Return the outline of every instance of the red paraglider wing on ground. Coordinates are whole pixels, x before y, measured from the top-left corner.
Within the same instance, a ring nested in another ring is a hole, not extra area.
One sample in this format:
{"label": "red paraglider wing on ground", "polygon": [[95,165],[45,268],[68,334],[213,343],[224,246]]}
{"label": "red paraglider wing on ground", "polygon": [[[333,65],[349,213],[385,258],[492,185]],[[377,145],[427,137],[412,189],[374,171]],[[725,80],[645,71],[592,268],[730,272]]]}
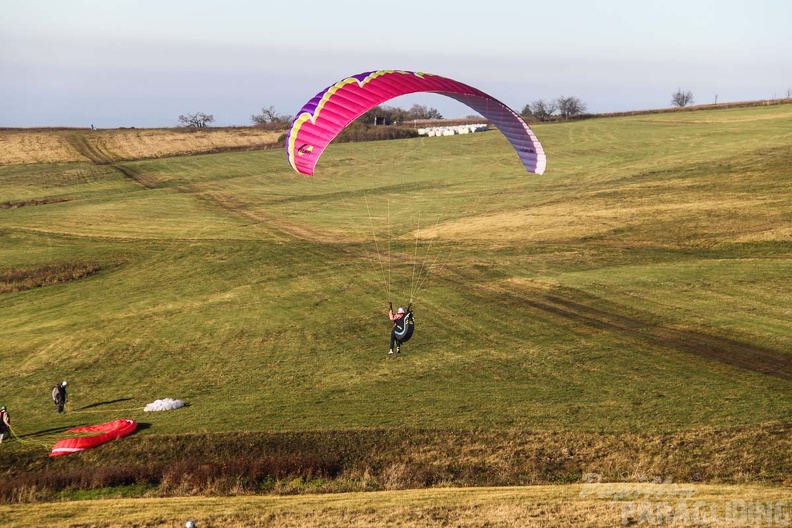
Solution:
{"label": "red paraglider wing on ground", "polygon": [[494,124],[510,142],[528,171],[539,174],[544,172],[546,165],[546,156],[542,146],[528,125],[514,110],[478,89],[442,76],[418,72],[394,70],[379,70],[359,74],[346,78],[320,92],[304,105],[293,121],[285,143],[289,162],[296,171],[308,175],[313,175],[316,163],[324,150],[336,135],[355,119],[378,104],[402,95],[419,92],[431,92],[450,97],[474,109]]}
{"label": "red paraglider wing on ground", "polygon": [[121,419],[101,424],[74,428],[68,430],[68,432],[77,433],[101,433],[96,435],[84,437],[61,440],[54,445],[49,456],[52,457],[61,456],[96,447],[102,444],[128,435],[135,431],[137,425],[136,421],[129,419]]}

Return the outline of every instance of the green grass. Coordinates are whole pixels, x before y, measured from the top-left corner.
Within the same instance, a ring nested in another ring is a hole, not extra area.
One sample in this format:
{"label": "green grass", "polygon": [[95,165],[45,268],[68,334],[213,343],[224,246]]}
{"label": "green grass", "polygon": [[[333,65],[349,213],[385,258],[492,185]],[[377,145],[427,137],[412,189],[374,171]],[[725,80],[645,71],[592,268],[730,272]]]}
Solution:
{"label": "green grass", "polygon": [[[18,430],[46,444],[62,437],[61,427],[129,416],[151,425],[139,435],[237,431],[341,430],[362,428],[499,429],[651,433],[749,425],[792,419],[792,331],[790,325],[792,258],[792,105],[605,119],[535,127],[549,157],[545,176],[526,175],[505,139],[496,132],[450,137],[333,145],[320,161],[315,179],[291,172],[282,151],[241,152],[121,163],[137,182],[111,167],[78,164],[0,167],[0,202],[65,197],[70,201],[0,210],[0,267],[4,270],[80,261],[100,265],[100,271],[82,279],[0,296],[0,368],[5,374],[1,394]],[[413,285],[414,262],[433,271],[416,299],[417,331],[400,358],[387,360],[387,271],[394,303],[406,303]],[[64,378],[71,383],[71,412],[58,417],[48,397],[51,386]],[[143,405],[162,397],[182,398],[191,406],[175,412],[143,414]]]}

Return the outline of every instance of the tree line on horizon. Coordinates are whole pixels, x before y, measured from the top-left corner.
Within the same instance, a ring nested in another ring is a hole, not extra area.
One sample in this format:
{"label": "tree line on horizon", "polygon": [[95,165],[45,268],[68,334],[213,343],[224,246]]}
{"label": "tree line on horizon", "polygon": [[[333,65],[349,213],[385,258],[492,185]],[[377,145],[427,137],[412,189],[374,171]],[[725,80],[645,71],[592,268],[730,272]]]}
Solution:
{"label": "tree line on horizon", "polygon": [[[361,115],[355,122],[366,126],[389,125],[401,125],[417,121],[442,120],[443,116],[436,108],[414,103],[409,109],[378,105]],[[572,96],[561,96],[552,100],[539,99],[525,105],[519,114],[525,119],[543,122],[569,119],[585,115],[587,106],[580,98]],[[250,116],[250,121],[254,126],[279,127],[291,123],[293,116],[279,113],[274,106],[262,107],[261,112]],[[214,121],[214,115],[201,112],[178,116],[180,126],[192,128],[204,128]],[[694,103],[692,91],[679,89],[672,94],[671,103],[674,107],[685,107]],[[470,115],[465,118],[481,118],[477,115]],[[792,96],[792,90],[787,90],[787,97]]]}

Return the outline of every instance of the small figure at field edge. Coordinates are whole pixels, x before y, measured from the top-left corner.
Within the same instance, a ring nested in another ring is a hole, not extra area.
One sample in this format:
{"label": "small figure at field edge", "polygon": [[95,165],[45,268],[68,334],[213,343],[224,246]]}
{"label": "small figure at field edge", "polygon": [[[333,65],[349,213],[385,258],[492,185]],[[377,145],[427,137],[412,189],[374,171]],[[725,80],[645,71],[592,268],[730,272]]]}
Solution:
{"label": "small figure at field edge", "polygon": [[2,405],[0,408],[0,445],[4,440],[8,435],[9,437],[11,432],[10,427],[10,417],[6,405]]}

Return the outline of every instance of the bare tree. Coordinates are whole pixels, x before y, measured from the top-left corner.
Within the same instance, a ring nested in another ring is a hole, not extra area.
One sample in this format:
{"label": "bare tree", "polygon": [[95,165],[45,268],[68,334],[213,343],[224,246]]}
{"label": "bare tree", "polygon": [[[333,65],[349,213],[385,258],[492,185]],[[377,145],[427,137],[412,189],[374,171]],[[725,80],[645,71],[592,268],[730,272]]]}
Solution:
{"label": "bare tree", "polygon": [[210,123],[214,121],[213,115],[200,112],[194,114],[180,115],[177,120],[181,123],[181,126],[199,128],[204,128]]}
{"label": "bare tree", "polygon": [[430,107],[423,105],[418,104],[414,104],[409,110],[408,112],[411,118],[415,120],[443,119],[442,115],[436,108]]}
{"label": "bare tree", "polygon": [[533,115],[535,117],[540,121],[548,121],[551,117],[558,109],[557,103],[554,101],[547,102],[541,99],[540,99],[528,104],[529,108]]}
{"label": "bare tree", "polygon": [[555,103],[562,118],[565,120],[573,116],[581,114],[586,110],[586,106],[578,97],[568,97],[562,96],[557,99]]}
{"label": "bare tree", "polygon": [[786,92],[786,98],[792,98],[792,88],[788,88]]}
{"label": "bare tree", "polygon": [[690,90],[684,91],[678,88],[676,92],[672,94],[672,105],[678,107],[684,107],[690,105],[694,103],[693,95]]}
{"label": "bare tree", "polygon": [[292,116],[282,115],[278,113],[274,106],[270,106],[266,108],[262,108],[262,112],[259,114],[255,114],[250,116],[251,122],[255,125],[261,125],[273,123],[275,124],[280,123],[288,123],[292,120]]}

